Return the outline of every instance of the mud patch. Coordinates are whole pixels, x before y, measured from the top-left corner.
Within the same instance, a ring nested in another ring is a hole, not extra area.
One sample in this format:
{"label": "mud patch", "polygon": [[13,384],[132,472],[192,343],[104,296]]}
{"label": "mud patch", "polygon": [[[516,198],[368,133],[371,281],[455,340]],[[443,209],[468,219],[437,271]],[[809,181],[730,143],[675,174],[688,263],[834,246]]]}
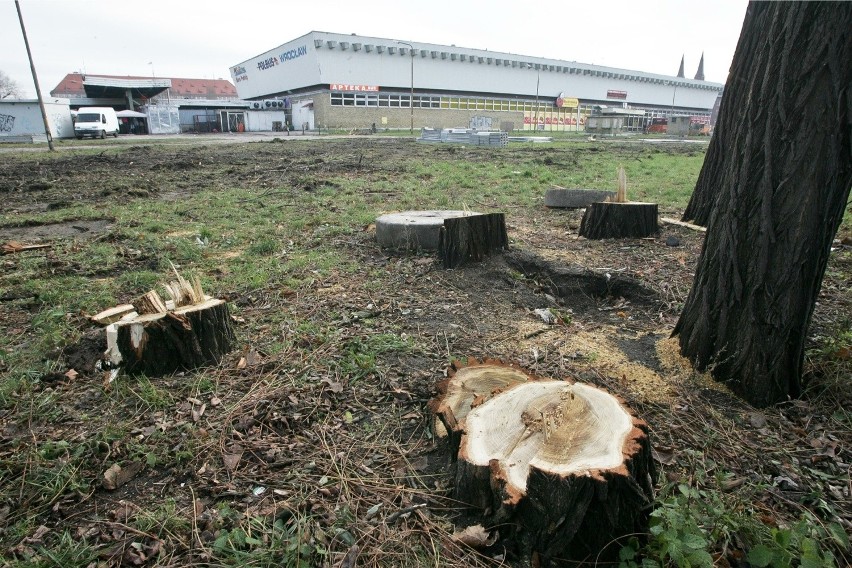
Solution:
{"label": "mud patch", "polygon": [[85,333],[77,343],[66,345],[62,350],[62,358],[67,369],[72,369],[83,375],[89,376],[93,376],[98,370],[96,366],[97,362],[103,358],[103,355],[107,347],[106,342],[106,335],[104,329],[94,329]]}
{"label": "mud patch", "polygon": [[113,224],[113,219],[98,219],[94,220],[75,220],[57,223],[23,226],[0,226],[0,240],[15,240],[26,243],[35,241],[69,237],[85,239],[93,237],[107,230]]}

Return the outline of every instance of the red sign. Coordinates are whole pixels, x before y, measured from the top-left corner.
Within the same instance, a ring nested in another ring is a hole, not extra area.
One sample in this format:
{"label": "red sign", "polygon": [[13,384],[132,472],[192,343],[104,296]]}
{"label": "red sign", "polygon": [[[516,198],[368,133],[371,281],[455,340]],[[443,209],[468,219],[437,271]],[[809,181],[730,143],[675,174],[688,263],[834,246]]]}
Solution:
{"label": "red sign", "polygon": [[607,98],[614,99],[627,99],[627,92],[618,90],[608,90],[606,96]]}
{"label": "red sign", "polygon": [[376,86],[362,85],[340,84],[330,84],[330,90],[337,91],[347,91],[370,92],[378,92],[380,87]]}

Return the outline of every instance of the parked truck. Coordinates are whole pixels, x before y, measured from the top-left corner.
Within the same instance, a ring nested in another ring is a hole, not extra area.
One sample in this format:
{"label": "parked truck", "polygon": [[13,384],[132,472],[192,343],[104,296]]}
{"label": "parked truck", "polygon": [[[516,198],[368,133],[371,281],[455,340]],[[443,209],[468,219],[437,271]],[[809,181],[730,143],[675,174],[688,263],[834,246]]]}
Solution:
{"label": "parked truck", "polygon": [[108,134],[117,138],[119,131],[119,124],[115,109],[108,107],[83,107],[78,110],[74,128],[75,135],[77,139],[81,139],[86,136],[105,138]]}

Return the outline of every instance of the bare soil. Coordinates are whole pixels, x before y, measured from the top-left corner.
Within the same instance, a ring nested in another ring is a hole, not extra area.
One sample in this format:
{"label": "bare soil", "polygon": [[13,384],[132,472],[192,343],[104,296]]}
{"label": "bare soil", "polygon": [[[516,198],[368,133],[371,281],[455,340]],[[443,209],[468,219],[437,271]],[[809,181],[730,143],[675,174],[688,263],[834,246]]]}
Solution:
{"label": "bare soil", "polygon": [[[355,553],[359,566],[407,565],[406,546],[447,566],[516,564],[514,551],[497,544],[479,554],[451,538],[457,526],[473,519],[452,498],[452,468],[425,406],[453,357],[496,358],[515,362],[538,375],[587,381],[621,396],[650,424],[661,480],[698,484],[697,472],[717,473],[732,491],[748,489],[751,507],[769,526],[786,525],[806,511],[852,529],[849,470],[852,433],[828,428],[830,415],[852,403],[849,392],[826,392],[824,370],[838,361],[822,358],[807,361],[807,397],[758,412],[715,381],[690,369],[669,337],[689,288],[704,233],[664,224],[657,238],[591,241],[577,237],[581,212],[520,207],[506,210],[512,250],[479,263],[448,272],[430,255],[387,251],[378,248],[371,228],[333,238],[333,245],[382,281],[334,271],[295,291],[274,283],[254,290],[229,289],[227,274],[217,275],[218,293],[238,309],[237,332],[243,346],[213,370],[152,380],[165,390],[182,394],[201,375],[215,385],[211,392],[183,397],[173,406],[151,409],[116,396],[96,364],[105,346],[101,331],[81,314],[71,314],[82,339],[44,356],[57,362],[56,372],[42,377],[41,388],[55,392],[55,412],[34,417],[23,402],[0,413],[0,457],[6,464],[21,446],[53,440],[95,440],[85,467],[89,488],[69,490],[36,514],[29,537],[13,542],[0,535],[14,558],[25,558],[66,530],[98,548],[109,565],[216,565],[216,539],[249,518],[278,519],[300,527],[303,542],[328,551],[312,561],[338,567]],[[255,190],[262,204],[296,202],[300,193],[333,186],[338,175],[390,181],[410,163],[412,153],[426,152],[468,161],[489,161],[492,154],[458,147],[421,147],[405,141],[356,138],[323,143],[197,146],[171,153],[137,145],[115,154],[7,161],[0,169],[0,196],[5,210],[28,214],[123,199],[172,201],[185,207],[196,188],[239,187]],[[836,246],[812,324],[812,346],[816,351],[850,311],[851,247]],[[57,242],[73,238],[110,238],[110,219],[0,225],[0,241]],[[18,335],[25,345],[39,298],[11,298],[0,302],[1,331]],[[550,167],[569,168],[584,155],[528,146],[516,152]],[[172,498],[181,523],[142,530],[140,519]],[[106,490],[100,479],[115,461],[138,472],[117,490]],[[414,349],[377,351],[370,339],[386,333],[413,342]],[[735,541],[729,549],[714,551],[718,565],[740,565],[748,543]],[[27,501],[0,503],[0,515],[9,526],[27,516]],[[295,325],[336,323],[333,338],[296,333]],[[167,446],[171,461],[146,460],[138,448]],[[134,419],[132,437],[111,439],[110,426]],[[270,337],[298,337],[301,343],[273,353]],[[48,252],[57,274],[77,270],[58,253]],[[28,252],[0,259],[6,270],[14,270]],[[533,310],[549,307],[561,319],[547,324]],[[637,144],[616,150],[627,156],[651,151]],[[374,195],[378,215],[392,195]],[[679,218],[679,211],[662,209],[660,214]],[[484,197],[479,209],[494,204]],[[673,235],[680,245],[666,246]]]}

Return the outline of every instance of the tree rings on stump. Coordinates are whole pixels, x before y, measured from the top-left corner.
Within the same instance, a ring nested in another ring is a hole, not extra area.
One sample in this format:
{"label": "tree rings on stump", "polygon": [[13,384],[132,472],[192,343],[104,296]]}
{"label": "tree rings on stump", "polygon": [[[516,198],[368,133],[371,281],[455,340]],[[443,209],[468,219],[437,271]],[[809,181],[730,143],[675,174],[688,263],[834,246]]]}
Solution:
{"label": "tree rings on stump", "polygon": [[[518,369],[487,363],[473,366],[475,373],[456,372],[430,407],[438,413],[470,398],[469,392],[488,392],[487,398],[471,408],[453,411],[461,437],[456,457],[455,498],[487,513],[487,522],[500,527],[501,537],[514,542],[525,557],[538,556],[546,565],[558,559],[573,561],[612,559],[620,549],[618,538],[647,531],[647,506],[652,500],[651,484],[653,465],[647,427],[620,399],[600,389],[580,383],[535,378]],[[488,391],[494,376],[506,377],[494,391]],[[460,385],[452,384],[461,374]]]}
{"label": "tree rings on stump", "polygon": [[591,239],[622,238],[642,238],[652,236],[658,232],[658,205],[654,203],[632,202],[596,202],[587,208],[581,222],[579,235]]}
{"label": "tree rings on stump", "polygon": [[505,364],[498,360],[486,360],[481,363],[475,359],[470,359],[467,364],[455,360],[447,372],[449,378],[438,383],[437,388],[441,395],[430,401],[430,409],[446,430],[448,435],[453,459],[455,459],[461,438],[463,422],[470,410],[508,386],[528,381],[534,378],[518,368]]}

